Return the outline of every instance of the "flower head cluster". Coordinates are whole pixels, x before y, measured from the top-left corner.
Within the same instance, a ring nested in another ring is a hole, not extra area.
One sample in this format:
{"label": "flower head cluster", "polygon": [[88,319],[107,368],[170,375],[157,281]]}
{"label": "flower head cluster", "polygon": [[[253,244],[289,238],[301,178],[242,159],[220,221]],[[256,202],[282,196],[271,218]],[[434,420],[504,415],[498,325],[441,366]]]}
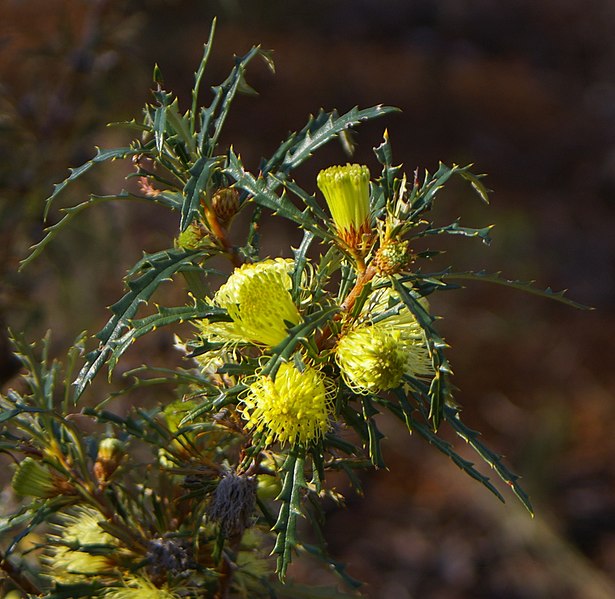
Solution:
{"label": "flower head cluster", "polygon": [[268,376],[259,376],[250,386],[242,399],[242,413],[246,421],[246,428],[266,434],[266,445],[275,442],[295,444],[299,443],[305,444],[318,440],[329,430],[329,415],[332,410],[332,402],[324,374],[307,365],[301,372],[293,363],[282,363],[274,379]]}
{"label": "flower head cluster", "polygon": [[404,375],[415,376],[429,376],[433,374],[433,368],[423,329],[405,306],[400,307],[399,311],[382,320],[373,323],[369,318],[370,314],[383,313],[387,308],[390,300],[395,298],[389,289],[374,293],[366,304],[367,319],[342,335],[336,347],[336,359],[344,379],[350,388],[357,393],[376,392],[398,387],[401,383]]}
{"label": "flower head cluster", "polygon": [[363,236],[370,233],[370,206],[369,187],[370,171],[365,165],[349,164],[344,166],[333,166],[321,171],[317,178],[317,183],[325,198],[333,219],[339,237],[351,248],[356,249],[361,245]]}
{"label": "flower head cluster", "polygon": [[301,317],[291,295],[292,282],[290,272],[293,266],[293,261],[279,258],[274,260],[267,260],[253,264],[246,264],[236,269],[213,297],[214,304],[227,310],[232,321],[228,323],[212,323],[205,321],[200,325],[204,335],[209,341],[234,342],[245,342],[272,347],[280,343],[287,336],[289,327],[297,324],[301,321]]}

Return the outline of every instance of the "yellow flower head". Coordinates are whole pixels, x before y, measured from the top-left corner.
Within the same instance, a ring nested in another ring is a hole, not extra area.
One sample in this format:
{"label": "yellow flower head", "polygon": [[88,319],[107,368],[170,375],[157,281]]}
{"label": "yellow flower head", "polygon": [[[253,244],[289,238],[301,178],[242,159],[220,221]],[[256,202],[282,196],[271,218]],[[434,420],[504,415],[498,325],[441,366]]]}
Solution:
{"label": "yellow flower head", "polygon": [[117,539],[103,530],[98,523],[105,519],[98,511],[87,507],[76,508],[75,513],[64,515],[62,524],[58,526],[60,545],[54,547],[52,554],[46,558],[55,579],[67,581],[75,581],[82,578],[110,572],[113,568],[113,562],[108,555],[94,554],[107,546],[112,547],[117,546]]}
{"label": "yellow flower head", "polygon": [[370,233],[370,207],[369,188],[370,172],[366,165],[348,164],[344,166],[333,166],[321,171],[317,178],[317,184],[325,197],[339,236],[349,247],[356,248],[360,246],[363,235]]}
{"label": "yellow flower head", "polygon": [[12,486],[16,493],[23,496],[28,496],[44,498],[50,498],[56,496],[61,492],[55,483],[53,475],[45,465],[35,460],[30,457],[26,457],[19,465],[12,479]]}
{"label": "yellow flower head", "polygon": [[178,599],[178,595],[170,591],[165,587],[161,588],[156,587],[150,579],[143,577],[133,576],[124,580],[125,587],[112,588],[106,591],[104,595],[104,599]]}
{"label": "yellow flower head", "polygon": [[279,258],[274,260],[267,260],[253,264],[246,264],[236,269],[218,291],[213,298],[215,304],[227,310],[233,322],[227,323],[211,323],[204,321],[201,326],[204,334],[210,341],[235,342],[248,342],[270,346],[275,346],[286,338],[288,327],[300,323],[301,317],[291,295],[292,281],[290,275],[294,261]]}
{"label": "yellow flower head", "polygon": [[246,428],[265,433],[267,445],[276,442],[293,444],[299,442],[304,444],[320,439],[329,428],[329,415],[333,408],[327,383],[323,374],[314,368],[307,366],[302,372],[290,363],[282,363],[274,380],[267,376],[261,376],[251,384],[247,392],[242,398],[242,416],[247,420]]}
{"label": "yellow flower head", "polygon": [[[373,323],[367,320],[351,329],[340,338],[335,350],[337,363],[348,386],[357,393],[377,392],[398,387],[401,383],[404,375],[419,377],[433,375],[433,368],[424,333],[421,327],[409,310],[404,305],[398,312],[383,320]],[[364,315],[381,313],[387,309],[389,300],[393,295],[389,289],[375,292],[365,305]]]}

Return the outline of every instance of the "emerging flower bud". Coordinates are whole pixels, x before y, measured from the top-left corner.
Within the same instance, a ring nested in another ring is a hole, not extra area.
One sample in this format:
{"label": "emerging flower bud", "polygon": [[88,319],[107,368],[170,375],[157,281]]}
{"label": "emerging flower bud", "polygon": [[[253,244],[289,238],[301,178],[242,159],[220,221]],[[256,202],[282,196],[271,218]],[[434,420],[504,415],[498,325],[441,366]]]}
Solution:
{"label": "emerging flower bud", "polygon": [[177,246],[186,250],[198,250],[203,240],[207,236],[207,231],[204,225],[196,220],[189,224],[189,226],[183,231],[179,235],[176,242]]}
{"label": "emerging flower bud", "polygon": [[351,248],[356,250],[361,246],[364,235],[369,235],[371,231],[370,223],[369,170],[365,165],[348,164],[344,166],[333,166],[321,171],[317,178],[317,183],[325,198],[335,224],[338,236]]}
{"label": "emerging flower bud", "polygon": [[96,461],[93,468],[95,477],[99,483],[107,482],[119,465],[124,454],[122,442],[115,438],[106,438],[100,441]]}
{"label": "emerging flower bud", "polygon": [[277,441],[282,444],[309,443],[322,438],[329,428],[329,415],[332,410],[332,402],[322,373],[308,366],[301,372],[292,363],[282,363],[274,380],[267,376],[261,376],[252,384],[242,399],[242,415],[247,420],[246,428],[266,433],[266,445]]}
{"label": "emerging flower bud", "polygon": [[288,333],[288,328],[299,323],[301,317],[290,293],[292,282],[289,272],[293,265],[292,260],[279,259],[267,260],[253,264],[246,264],[236,269],[214,296],[214,303],[226,310],[232,319],[231,323],[211,323],[204,321],[201,325],[204,334],[210,341],[235,342],[247,342],[271,346],[275,346],[285,339]]}
{"label": "emerging flower bud", "polygon": [[211,202],[214,213],[220,224],[227,227],[231,220],[237,213],[239,209],[239,190],[232,188],[224,188],[217,191],[213,196]]}
{"label": "emerging flower bud", "polygon": [[406,240],[400,241],[394,240],[390,240],[379,248],[375,255],[373,263],[377,273],[380,275],[390,275],[398,273],[401,270],[411,261],[411,256],[408,251],[409,242]]}
{"label": "emerging flower bud", "polygon": [[12,478],[12,486],[14,490],[18,495],[45,498],[55,497],[71,490],[69,483],[52,474],[48,468],[43,464],[27,456],[19,465]]}

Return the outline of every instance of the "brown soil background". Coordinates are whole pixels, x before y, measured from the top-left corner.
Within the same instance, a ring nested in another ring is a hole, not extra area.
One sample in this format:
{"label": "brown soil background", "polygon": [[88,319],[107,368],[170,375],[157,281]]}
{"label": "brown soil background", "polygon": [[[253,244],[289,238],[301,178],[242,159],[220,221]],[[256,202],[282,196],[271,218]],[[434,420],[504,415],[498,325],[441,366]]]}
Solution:
{"label": "brown soil background", "polygon": [[[521,474],[536,506],[537,518],[527,518],[507,489],[505,507],[418,438],[409,438],[397,423],[382,419],[389,470],[365,475],[365,497],[349,497],[347,509],[329,513],[327,531],[331,553],[366,583],[365,596],[386,599],[472,599],[615,598],[615,376],[613,365],[615,310],[615,5],[608,1],[415,1],[388,0],[209,2],[170,0],[135,2],[60,0],[4,0],[0,6],[0,227],[5,242],[0,249],[0,317],[35,340],[50,327],[58,354],[83,329],[97,331],[107,318],[104,308],[121,295],[120,277],[142,251],[165,248],[175,226],[166,213],[119,206],[88,215],[23,275],[15,271],[28,246],[40,238],[43,200],[68,169],[90,158],[93,145],[109,146],[125,142],[124,132],[105,128],[104,123],[137,117],[147,97],[153,63],[159,63],[167,84],[185,103],[213,14],[220,18],[208,83],[219,83],[230,69],[232,53],[243,54],[254,42],[275,50],[277,76],[256,65],[247,76],[259,97],[238,99],[224,135],[252,169],[315,110],[386,103],[404,111],[359,129],[356,159],[377,167],[371,151],[388,127],[396,159],[408,168],[437,168],[437,161],[475,164],[493,190],[492,207],[484,208],[463,186],[453,186],[438,204],[436,215],[442,224],[462,215],[465,225],[497,225],[489,249],[471,239],[435,240],[431,245],[450,248],[445,260],[457,268],[485,269],[557,289],[569,288],[569,297],[597,308],[589,313],[509,290],[478,284],[432,300],[450,351],[465,420]],[[92,191],[110,193],[123,187],[122,170],[104,169],[63,196],[68,206]],[[160,334],[127,361],[165,364],[176,360],[169,335]],[[339,147],[331,144],[296,174],[310,188],[319,168],[346,159]],[[295,232],[267,230],[267,252],[288,255]],[[293,568],[295,577],[313,580],[321,573],[305,561]],[[4,380],[15,370],[9,354],[4,352],[0,366]]]}

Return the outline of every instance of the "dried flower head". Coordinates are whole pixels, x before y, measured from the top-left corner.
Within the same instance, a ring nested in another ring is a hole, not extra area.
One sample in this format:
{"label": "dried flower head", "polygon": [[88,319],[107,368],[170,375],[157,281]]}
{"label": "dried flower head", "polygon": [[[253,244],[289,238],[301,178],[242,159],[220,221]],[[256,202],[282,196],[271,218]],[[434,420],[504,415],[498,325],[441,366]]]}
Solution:
{"label": "dried flower head", "polygon": [[274,442],[287,443],[309,443],[317,440],[323,436],[329,428],[329,415],[332,410],[329,385],[321,372],[307,365],[301,372],[293,363],[282,363],[274,379],[268,376],[260,376],[250,386],[247,393],[242,397],[242,415],[247,420],[246,428],[265,433],[267,445]]}
{"label": "dried flower head", "polygon": [[236,269],[214,296],[214,303],[227,311],[233,322],[210,323],[204,320],[199,326],[209,341],[236,342],[247,342],[269,346],[275,346],[286,338],[289,327],[297,324],[301,321],[301,317],[291,295],[292,282],[290,274],[294,261],[279,258],[252,264],[246,264]]}
{"label": "dried flower head", "polygon": [[344,166],[333,166],[321,171],[317,178],[317,183],[325,198],[333,219],[338,235],[349,247],[354,249],[359,248],[362,242],[363,236],[370,233],[370,206],[369,187],[370,173],[367,166],[356,164],[348,164]]}
{"label": "dried flower head", "polygon": [[181,577],[189,575],[189,569],[194,567],[194,563],[192,558],[189,544],[185,540],[174,538],[155,538],[148,542],[146,555],[147,569],[148,574],[154,579],[164,579],[169,575],[173,577]]}
{"label": "dried flower head", "polygon": [[243,534],[244,530],[252,525],[255,507],[257,482],[255,477],[239,475],[233,472],[228,472],[222,478],[217,486],[208,510],[208,516],[211,521],[218,523],[225,537],[229,538]]}

